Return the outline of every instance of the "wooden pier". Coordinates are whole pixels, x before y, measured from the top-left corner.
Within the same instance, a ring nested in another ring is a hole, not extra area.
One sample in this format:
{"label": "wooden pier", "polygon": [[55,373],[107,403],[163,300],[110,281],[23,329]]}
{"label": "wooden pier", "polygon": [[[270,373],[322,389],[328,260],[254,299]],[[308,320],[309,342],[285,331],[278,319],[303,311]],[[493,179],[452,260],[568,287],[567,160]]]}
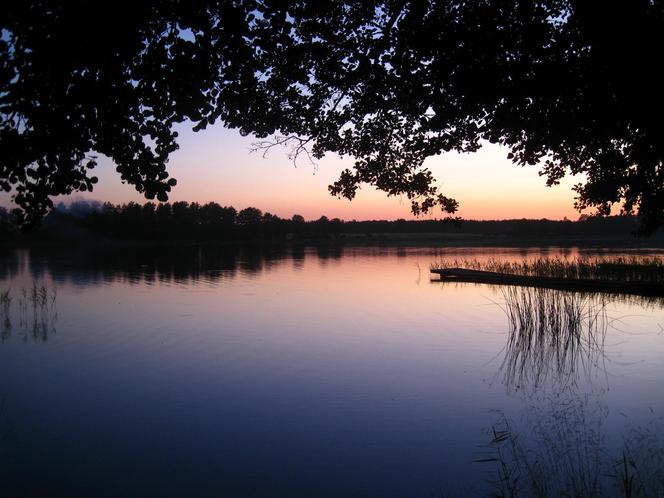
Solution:
{"label": "wooden pier", "polygon": [[432,282],[458,282],[536,287],[575,291],[613,293],[657,297],[664,297],[664,285],[655,283],[632,281],[615,281],[595,279],[580,279],[517,275],[460,268],[440,268],[438,269],[430,269],[431,273],[439,275],[440,279],[432,279]]}

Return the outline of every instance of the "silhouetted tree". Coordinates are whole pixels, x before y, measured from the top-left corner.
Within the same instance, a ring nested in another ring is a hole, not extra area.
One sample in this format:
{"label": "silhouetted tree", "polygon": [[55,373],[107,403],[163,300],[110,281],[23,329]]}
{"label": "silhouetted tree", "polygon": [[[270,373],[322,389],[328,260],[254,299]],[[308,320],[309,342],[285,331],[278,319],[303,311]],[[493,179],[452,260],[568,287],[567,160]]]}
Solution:
{"label": "silhouetted tree", "polygon": [[31,222],[39,219],[51,206],[50,196],[92,189],[97,179],[89,174],[99,152],[113,159],[121,176],[149,198],[164,200],[175,182],[166,171],[166,160],[177,147],[174,125],[189,119],[197,131],[218,120],[266,141],[257,146],[290,145],[295,156],[304,153],[320,159],[328,151],[357,158],[352,169],[344,170],[329,191],[353,199],[359,185],[367,182],[392,195],[407,195],[416,214],[438,206],[452,214],[458,202],[438,192],[431,172],[422,166],[426,158],[445,151],[476,151],[485,140],[507,146],[511,160],[520,165],[540,164],[550,186],[569,173],[584,175],[584,182],[576,186],[578,208],[593,207],[605,215],[617,201],[627,213],[638,210],[648,231],[664,222],[664,98],[657,70],[664,51],[664,2],[643,0],[598,3],[575,0],[472,1],[414,0],[322,1],[208,0],[98,3],[36,0],[3,4],[0,46],[0,187],[11,192]]}
{"label": "silhouetted tree", "polygon": [[253,207],[249,207],[241,210],[238,214],[236,220],[236,224],[244,226],[257,225],[262,222],[263,215],[260,209]]}
{"label": "silhouetted tree", "polygon": [[171,207],[170,203],[161,203],[157,206],[155,215],[157,223],[160,227],[160,230],[164,226],[170,221],[172,214]]}
{"label": "silhouetted tree", "polygon": [[143,204],[143,215],[147,221],[152,221],[155,215],[156,211],[156,207],[155,203],[151,202],[150,202]]}
{"label": "silhouetted tree", "polygon": [[222,207],[221,219],[222,223],[226,226],[234,225],[236,220],[237,214],[236,208],[232,207]]}
{"label": "silhouetted tree", "polygon": [[223,209],[220,205],[214,202],[209,202],[201,207],[199,211],[199,218],[202,224],[211,224],[220,223],[222,219]]}
{"label": "silhouetted tree", "polygon": [[[492,242],[527,241],[532,242],[553,241],[580,242],[592,240],[623,242],[637,228],[637,219],[633,216],[583,216],[576,222],[568,220],[493,220],[483,221],[467,220],[462,223],[451,220],[397,220],[343,221],[337,218],[330,220],[325,216],[307,223],[301,215],[295,215],[290,219],[282,219],[270,213],[264,213],[253,207],[242,210],[238,216],[238,224],[233,222],[237,210],[230,206],[222,207],[215,203],[209,203],[202,206],[185,202],[175,203],[176,217],[169,203],[155,205],[149,202],[143,205],[132,202],[122,205],[74,202],[70,205],[61,205],[47,216],[43,233],[50,238],[70,238],[93,234],[106,238],[154,240],[224,241],[228,242],[261,241],[279,242],[289,240],[311,241],[342,238],[346,233],[371,237],[393,234],[452,234],[471,237],[475,241]],[[16,215],[0,209],[0,235],[7,240],[19,237]],[[658,230],[655,235],[661,240],[664,231]]]}
{"label": "silhouetted tree", "polygon": [[273,240],[282,238],[283,234],[283,221],[279,217],[268,212],[264,213],[261,221],[263,229],[263,238]]}

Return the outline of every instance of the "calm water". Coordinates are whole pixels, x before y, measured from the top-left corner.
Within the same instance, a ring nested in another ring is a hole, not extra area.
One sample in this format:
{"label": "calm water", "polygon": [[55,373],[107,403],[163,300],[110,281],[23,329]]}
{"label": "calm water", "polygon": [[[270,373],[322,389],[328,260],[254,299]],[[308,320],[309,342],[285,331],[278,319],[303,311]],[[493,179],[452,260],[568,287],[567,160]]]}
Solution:
{"label": "calm water", "polygon": [[[443,256],[518,259],[523,257],[593,254],[575,249],[470,249],[374,248],[255,250],[143,248],[135,250],[19,250],[0,253],[0,291],[10,289],[13,299],[0,327],[0,481],[7,496],[52,496],[395,497],[486,495],[497,476],[495,463],[476,461],[497,456],[492,431],[508,428],[523,446],[547,456],[554,467],[567,458],[591,466],[595,450],[608,463],[628,445],[635,452],[660,444],[664,404],[664,308],[660,302],[608,299],[604,304],[604,331],[574,344],[527,351],[507,326],[504,289],[484,285],[431,283],[428,267]],[[21,293],[35,282],[47,287],[47,304],[36,308]],[[569,441],[584,454],[569,458]]]}

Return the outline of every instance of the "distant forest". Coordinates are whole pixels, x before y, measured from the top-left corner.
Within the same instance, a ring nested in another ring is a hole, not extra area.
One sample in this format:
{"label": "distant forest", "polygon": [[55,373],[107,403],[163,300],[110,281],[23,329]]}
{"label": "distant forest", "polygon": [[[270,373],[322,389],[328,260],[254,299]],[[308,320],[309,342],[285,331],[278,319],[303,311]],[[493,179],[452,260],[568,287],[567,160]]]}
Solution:
{"label": "distant forest", "polygon": [[[27,237],[19,232],[11,211],[0,207],[0,234],[4,240],[19,239],[101,239],[166,241],[173,240],[204,241],[272,241],[336,239],[410,239],[420,238],[448,240],[498,241],[550,239],[579,240],[634,240],[638,219],[633,216],[616,216],[602,217],[581,215],[578,221],[538,219],[523,219],[483,221],[453,219],[348,221],[322,216],[318,219],[308,221],[298,214],[285,219],[253,207],[238,210],[231,206],[223,206],[213,202],[205,204],[183,202],[159,203],[148,202],[142,205],[134,202],[118,205],[93,201],[75,201],[68,205],[60,204],[46,217],[41,228]],[[664,240],[664,234],[660,229],[650,240]]]}

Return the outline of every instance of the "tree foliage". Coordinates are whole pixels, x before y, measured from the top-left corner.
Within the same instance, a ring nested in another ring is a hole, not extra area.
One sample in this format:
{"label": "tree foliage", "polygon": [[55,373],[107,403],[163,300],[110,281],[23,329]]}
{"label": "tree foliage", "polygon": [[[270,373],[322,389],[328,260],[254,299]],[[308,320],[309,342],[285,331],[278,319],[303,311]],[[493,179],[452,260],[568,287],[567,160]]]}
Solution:
{"label": "tree foliage", "polygon": [[[633,216],[580,216],[578,221],[538,219],[490,220],[465,220],[462,224],[450,219],[386,220],[365,221],[330,219],[324,215],[316,220],[307,220],[298,213],[287,219],[270,213],[262,213],[257,207],[248,207],[241,210],[211,202],[202,205],[195,202],[155,203],[147,202],[143,205],[133,202],[120,205],[78,200],[66,205],[61,202],[45,218],[41,230],[25,235],[18,232],[14,213],[0,208],[0,241],[55,240],[95,240],[105,246],[109,240],[150,241],[181,241],[239,243],[257,241],[274,243],[293,242],[315,242],[380,243],[387,239],[401,243],[443,241],[455,244],[474,242],[505,244],[539,243],[586,244],[599,241],[625,244],[633,241],[633,233],[637,226],[637,219]],[[653,241],[663,241],[664,230],[660,229],[653,236]]]}
{"label": "tree foliage", "polygon": [[639,212],[646,232],[664,223],[663,120],[664,100],[657,73],[664,49],[664,2],[643,0],[598,3],[575,0],[508,1],[504,0],[397,0],[335,1],[219,0],[115,2],[36,0],[8,3],[1,14],[0,69],[0,187],[11,192],[31,223],[51,208],[50,196],[92,189],[97,179],[91,175],[98,153],[112,158],[124,180],[152,199],[166,200],[174,181],[165,170],[168,157],[178,147],[174,125],[189,119],[197,131],[219,120],[244,134],[254,134],[266,147],[279,143],[318,159],[328,152],[355,157],[354,167],[343,171],[329,192],[352,199],[360,185],[368,182],[391,195],[407,195],[416,214],[437,206],[452,214],[458,202],[440,192],[423,160],[446,151],[473,152],[486,141],[507,146],[510,159],[520,165],[539,165],[550,186],[569,173],[582,175],[576,188],[578,208],[593,207],[605,215],[618,202],[625,213]]}

